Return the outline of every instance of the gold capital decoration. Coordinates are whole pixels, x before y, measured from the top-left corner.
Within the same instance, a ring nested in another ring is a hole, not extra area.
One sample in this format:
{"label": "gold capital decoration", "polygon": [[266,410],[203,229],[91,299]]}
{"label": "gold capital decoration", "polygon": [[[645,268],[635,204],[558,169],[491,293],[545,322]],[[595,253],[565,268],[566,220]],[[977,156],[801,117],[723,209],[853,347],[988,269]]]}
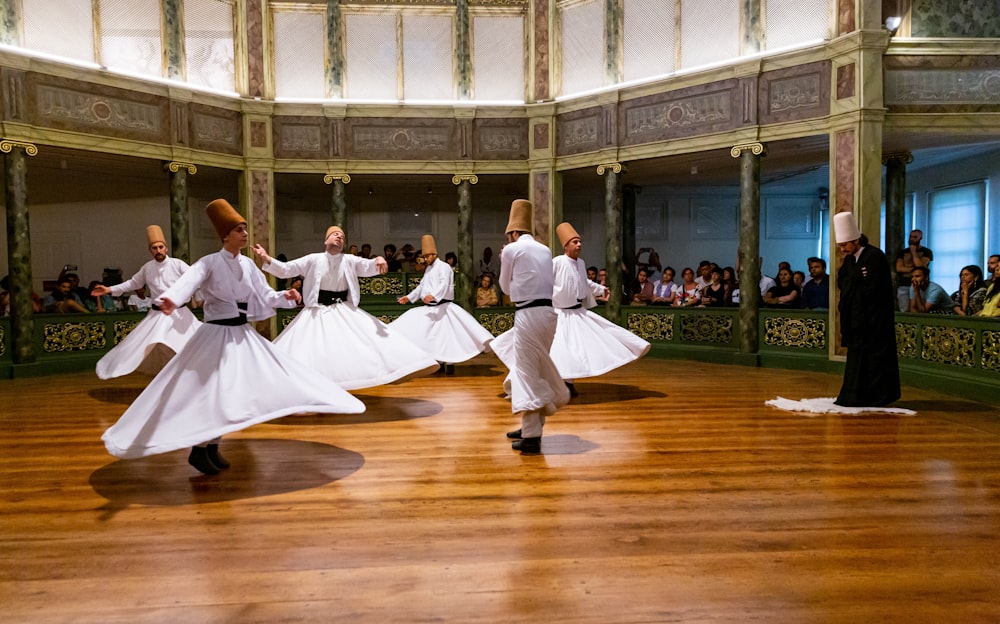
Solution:
{"label": "gold capital decoration", "polygon": [[912,163],[914,159],[912,153],[908,151],[902,151],[900,152],[896,152],[884,153],[881,160],[882,164],[885,165],[890,161],[898,161],[904,165]]}
{"label": "gold capital decoration", "polygon": [[759,142],[754,142],[752,143],[739,144],[732,147],[730,152],[732,157],[736,158],[740,157],[741,153],[748,150],[755,155],[761,155],[765,153],[765,148],[763,144]]}
{"label": "gold capital decoration", "polygon": [[478,183],[478,176],[475,174],[455,174],[452,179],[452,183],[457,186],[463,181],[468,181],[474,185]]}
{"label": "gold capital decoration", "polygon": [[31,143],[21,142],[4,139],[0,141],[0,152],[6,153],[10,153],[13,147],[19,147],[24,148],[27,155],[32,156],[37,155],[38,151],[37,146]]}
{"label": "gold capital decoration", "polygon": [[613,173],[617,174],[622,172],[623,168],[622,164],[617,162],[609,163],[597,165],[596,171],[598,175],[604,175],[606,171],[610,169]]}
{"label": "gold capital decoration", "polygon": [[332,181],[338,180],[346,184],[350,183],[351,179],[348,173],[343,173],[337,174],[329,173],[325,174],[323,179],[325,184],[330,184],[334,182]]}
{"label": "gold capital decoration", "polygon": [[183,168],[187,170],[190,175],[195,175],[197,172],[197,168],[195,164],[186,162],[176,161],[167,162],[166,168],[171,172],[175,173]]}

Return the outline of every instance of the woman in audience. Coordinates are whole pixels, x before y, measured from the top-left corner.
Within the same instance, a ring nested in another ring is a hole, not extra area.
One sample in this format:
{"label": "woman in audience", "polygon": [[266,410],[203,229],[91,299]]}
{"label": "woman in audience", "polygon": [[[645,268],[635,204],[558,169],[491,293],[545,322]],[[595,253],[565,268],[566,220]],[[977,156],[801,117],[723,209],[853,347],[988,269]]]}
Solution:
{"label": "woman in audience", "polygon": [[985,294],[982,309],[977,316],[990,317],[1000,317],[1000,264],[999,262],[993,274],[993,278]]}
{"label": "woman in audience", "polygon": [[695,280],[694,271],[689,267],[685,267],[682,271],[682,277],[683,283],[680,287],[680,291],[676,295],[674,305],[680,307],[690,307],[699,305],[701,300],[701,288]]}
{"label": "woman in audience", "polygon": [[763,302],[766,307],[797,308],[800,307],[799,294],[799,290],[794,284],[791,271],[784,267],[779,270],[777,278],[777,284],[769,289],[763,298]]}
{"label": "woman in audience", "polygon": [[653,284],[648,280],[650,269],[644,269],[640,268],[638,272],[635,293],[631,302],[634,305],[647,305],[652,303],[654,291]]}
{"label": "woman in audience", "polygon": [[977,315],[983,308],[986,291],[986,287],[980,267],[973,265],[969,265],[962,268],[960,272],[960,288],[952,294],[951,298],[954,304],[953,309],[954,314],[969,316]]}
{"label": "woman in audience", "polygon": [[484,273],[480,279],[480,284],[477,288],[476,293],[476,307],[490,307],[499,305],[499,301],[496,290],[493,285],[493,277],[488,273]]}
{"label": "woman in audience", "polygon": [[668,266],[662,270],[661,282],[655,283],[653,296],[652,305],[673,305],[678,287],[673,281],[675,271],[672,267]]}
{"label": "woman in audience", "polygon": [[89,293],[96,287],[102,283],[97,280],[90,282],[87,296],[84,300],[84,304],[89,311],[93,313],[104,312],[112,312],[116,311],[115,299],[109,294],[103,295],[96,297]]}
{"label": "woman in audience", "polygon": [[735,268],[726,266],[723,270],[722,282],[725,288],[724,306],[734,306],[738,305],[733,299],[733,295],[739,289],[738,285]]}
{"label": "woman in audience", "polygon": [[722,281],[723,273],[722,269],[717,266],[712,266],[710,273],[710,281],[705,287],[702,292],[701,307],[720,307],[724,305],[725,299],[725,287]]}

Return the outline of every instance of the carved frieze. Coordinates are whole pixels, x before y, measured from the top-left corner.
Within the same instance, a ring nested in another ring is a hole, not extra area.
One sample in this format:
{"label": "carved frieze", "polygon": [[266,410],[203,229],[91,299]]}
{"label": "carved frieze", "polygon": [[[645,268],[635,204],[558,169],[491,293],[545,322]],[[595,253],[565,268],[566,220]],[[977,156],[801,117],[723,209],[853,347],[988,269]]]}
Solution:
{"label": "carved frieze", "polygon": [[630,313],[626,316],[627,329],[636,335],[648,341],[652,340],[661,341],[671,341],[673,337],[674,314]]}
{"label": "carved frieze", "polygon": [[886,71],[885,82],[885,102],[887,106],[902,105],[996,104],[1000,99],[1000,68],[988,69],[894,69]]}
{"label": "carved frieze", "polygon": [[826,345],[826,323],[824,319],[777,317],[765,319],[764,343],[773,346],[815,349],[824,349]]}
{"label": "carved frieze", "polygon": [[474,140],[473,157],[478,160],[522,160],[528,158],[528,120],[477,120],[474,126]]}
{"label": "carved frieze", "polygon": [[128,335],[141,321],[139,320],[119,320],[114,322],[113,327],[113,344],[117,345],[123,341]]}
{"label": "carved frieze", "polygon": [[597,108],[582,110],[559,116],[557,120],[557,150],[559,155],[567,155],[592,151],[599,149],[601,144],[600,130],[602,126],[601,121],[601,110]]}
{"label": "carved frieze", "polygon": [[136,92],[36,74],[28,74],[29,106],[33,108],[30,115],[32,123],[41,126],[137,140],[164,143],[169,141],[168,123],[169,115],[169,101],[165,98]]}
{"label": "carved frieze", "polygon": [[327,125],[328,121],[321,117],[276,117],[272,121],[273,149],[275,157],[280,158],[323,159],[329,156]]}
{"label": "carved frieze", "polygon": [[43,323],[43,342],[42,349],[47,353],[90,350],[98,350],[106,347],[106,328],[103,322],[80,322],[76,323]]}
{"label": "carved frieze", "polygon": [[897,348],[897,353],[900,358],[913,359],[917,358],[917,325],[910,323],[896,323],[895,328]]}
{"label": "carved frieze", "polygon": [[969,367],[974,366],[976,334],[975,330],[955,327],[922,326],[921,330],[921,360],[956,366]]}
{"label": "carved frieze", "polygon": [[478,322],[494,336],[498,336],[513,327],[514,321],[514,312],[477,312],[476,318]]}
{"label": "carved frieze", "polygon": [[734,129],[742,124],[742,119],[752,116],[752,111],[745,111],[739,81],[734,79],[624,101],[617,112],[622,145],[633,145]]}
{"label": "carved frieze", "polygon": [[346,119],[345,124],[345,151],[351,158],[364,159],[408,160],[434,160],[455,158],[458,153],[458,134],[456,121],[452,119]]}
{"label": "carved frieze", "polygon": [[403,287],[403,278],[399,273],[390,274],[368,277],[359,278],[360,293],[363,295],[381,295],[404,296],[406,292]]}
{"label": "carved frieze", "polygon": [[830,113],[830,87],[831,65],[829,61],[822,61],[763,73],[760,78],[758,96],[759,117],[762,124],[787,122],[824,116]]}
{"label": "carved frieze", "polygon": [[193,104],[190,108],[191,140],[192,146],[198,149],[235,155],[242,155],[242,122],[240,113],[224,109]]}

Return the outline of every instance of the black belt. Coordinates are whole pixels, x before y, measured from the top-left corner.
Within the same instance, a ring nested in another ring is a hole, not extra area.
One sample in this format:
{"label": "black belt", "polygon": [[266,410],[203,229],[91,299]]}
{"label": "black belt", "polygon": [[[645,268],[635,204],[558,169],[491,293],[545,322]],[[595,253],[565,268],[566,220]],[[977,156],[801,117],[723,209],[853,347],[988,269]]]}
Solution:
{"label": "black belt", "polygon": [[525,302],[516,302],[515,305],[517,310],[521,310],[536,307],[551,307],[552,303],[551,299],[536,299]]}
{"label": "black belt", "polygon": [[566,310],[571,310],[578,309],[582,308],[582,303],[577,303],[576,305],[564,308],[560,308]]}
{"label": "black belt", "polygon": [[247,323],[247,317],[246,312],[247,306],[247,302],[237,302],[237,307],[243,312],[237,317],[206,321],[211,324],[226,326],[240,326]]}
{"label": "black belt", "polygon": [[318,303],[321,305],[333,305],[347,301],[349,293],[347,290],[339,291],[331,291],[319,289]]}
{"label": "black belt", "polygon": [[161,311],[161,307],[155,304],[152,304],[151,307],[152,310],[157,311]]}
{"label": "black belt", "polygon": [[443,300],[439,300],[428,303],[425,302],[425,305],[434,306],[443,305],[441,304],[449,303],[453,302],[453,300],[445,299],[441,299]]}

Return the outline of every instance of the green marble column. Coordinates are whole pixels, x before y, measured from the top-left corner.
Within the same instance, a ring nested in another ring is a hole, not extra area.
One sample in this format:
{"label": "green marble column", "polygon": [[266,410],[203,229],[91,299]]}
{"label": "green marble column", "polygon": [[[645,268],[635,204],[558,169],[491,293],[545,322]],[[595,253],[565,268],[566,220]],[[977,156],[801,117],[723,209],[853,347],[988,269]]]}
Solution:
{"label": "green marble column", "polygon": [[18,0],[0,0],[0,44],[15,46],[20,45],[19,28]]}
{"label": "green marble column", "polygon": [[607,285],[610,292],[610,296],[606,306],[607,318],[616,324],[620,324],[620,314],[622,283],[622,273],[620,269],[622,254],[621,242],[622,238],[622,201],[620,177],[622,166],[618,163],[597,166],[597,174],[604,176],[605,184],[605,230],[606,234],[605,265],[607,272]]}
{"label": "green marble column", "polygon": [[765,148],[759,143],[735,146],[731,151],[732,155],[740,159],[740,223],[738,260],[739,264],[738,277],[740,288],[739,321],[739,347],[741,355],[755,357],[759,349],[759,310],[761,299],[759,285],[761,277],[760,256],[760,160]]}
{"label": "green marble column", "polygon": [[341,13],[339,0],[327,0],[327,58],[325,68],[326,91],[327,97],[339,99],[343,97],[343,81],[344,65],[341,29]]}
{"label": "green marble column", "polygon": [[188,176],[194,166],[182,166],[177,163],[170,163],[169,167],[170,175],[170,228],[171,234],[170,255],[189,263],[191,262],[190,253],[190,238],[189,231],[190,211],[188,205]]}
{"label": "green marble column", "polygon": [[605,38],[606,46],[605,57],[606,61],[605,76],[605,85],[611,85],[623,82],[624,64],[622,33],[623,13],[623,4],[618,0],[605,0]]}
{"label": "green marble column", "polygon": [[[331,209],[331,225],[336,225],[347,231],[347,213],[346,190],[346,184],[350,182],[350,176],[346,174],[336,175],[329,174],[323,178],[327,184],[332,184]],[[352,233],[347,232],[347,236],[350,237]]]}
{"label": "green marble column", "polygon": [[895,263],[891,261],[893,253],[897,250],[902,249],[907,245],[908,237],[907,226],[905,222],[905,203],[906,165],[914,160],[911,153],[901,153],[884,155],[882,160],[885,165],[885,173],[886,195],[885,200],[886,220],[885,224],[886,252],[890,259],[890,269],[895,276]]}
{"label": "green marble column", "polygon": [[[625,273],[629,276],[636,276],[636,197],[641,189],[637,185],[627,184],[621,187],[621,214],[622,242],[621,253],[626,269]],[[631,282],[624,286],[631,291]]]}
{"label": "green marble column", "polygon": [[474,273],[472,211],[471,187],[478,181],[477,176],[473,175],[453,176],[453,181],[457,186],[458,213],[457,226],[457,249],[458,265],[459,271],[455,281],[455,297],[454,301],[470,312],[475,306],[473,285],[475,278]]}
{"label": "green marble column", "polygon": [[456,18],[455,22],[456,36],[456,60],[457,100],[470,100],[472,96],[472,71],[471,48],[471,26],[469,12],[469,0],[456,0]]}
{"label": "green marble column", "polygon": [[764,44],[764,26],[762,16],[762,0],[742,0],[742,17],[741,21],[742,29],[742,54],[752,54],[762,51]]}
{"label": "green marble column", "polygon": [[28,364],[35,361],[36,355],[33,341],[34,327],[33,318],[32,279],[27,179],[27,155],[37,154],[37,147],[29,144],[17,144],[2,140],[0,148],[5,154],[5,196],[9,274],[11,293],[10,305],[12,357],[15,364]]}
{"label": "green marble column", "polygon": [[183,81],[185,77],[184,67],[185,59],[184,40],[182,32],[183,15],[182,10],[182,0],[162,0],[162,20],[164,31],[164,54],[166,59],[168,79]]}

